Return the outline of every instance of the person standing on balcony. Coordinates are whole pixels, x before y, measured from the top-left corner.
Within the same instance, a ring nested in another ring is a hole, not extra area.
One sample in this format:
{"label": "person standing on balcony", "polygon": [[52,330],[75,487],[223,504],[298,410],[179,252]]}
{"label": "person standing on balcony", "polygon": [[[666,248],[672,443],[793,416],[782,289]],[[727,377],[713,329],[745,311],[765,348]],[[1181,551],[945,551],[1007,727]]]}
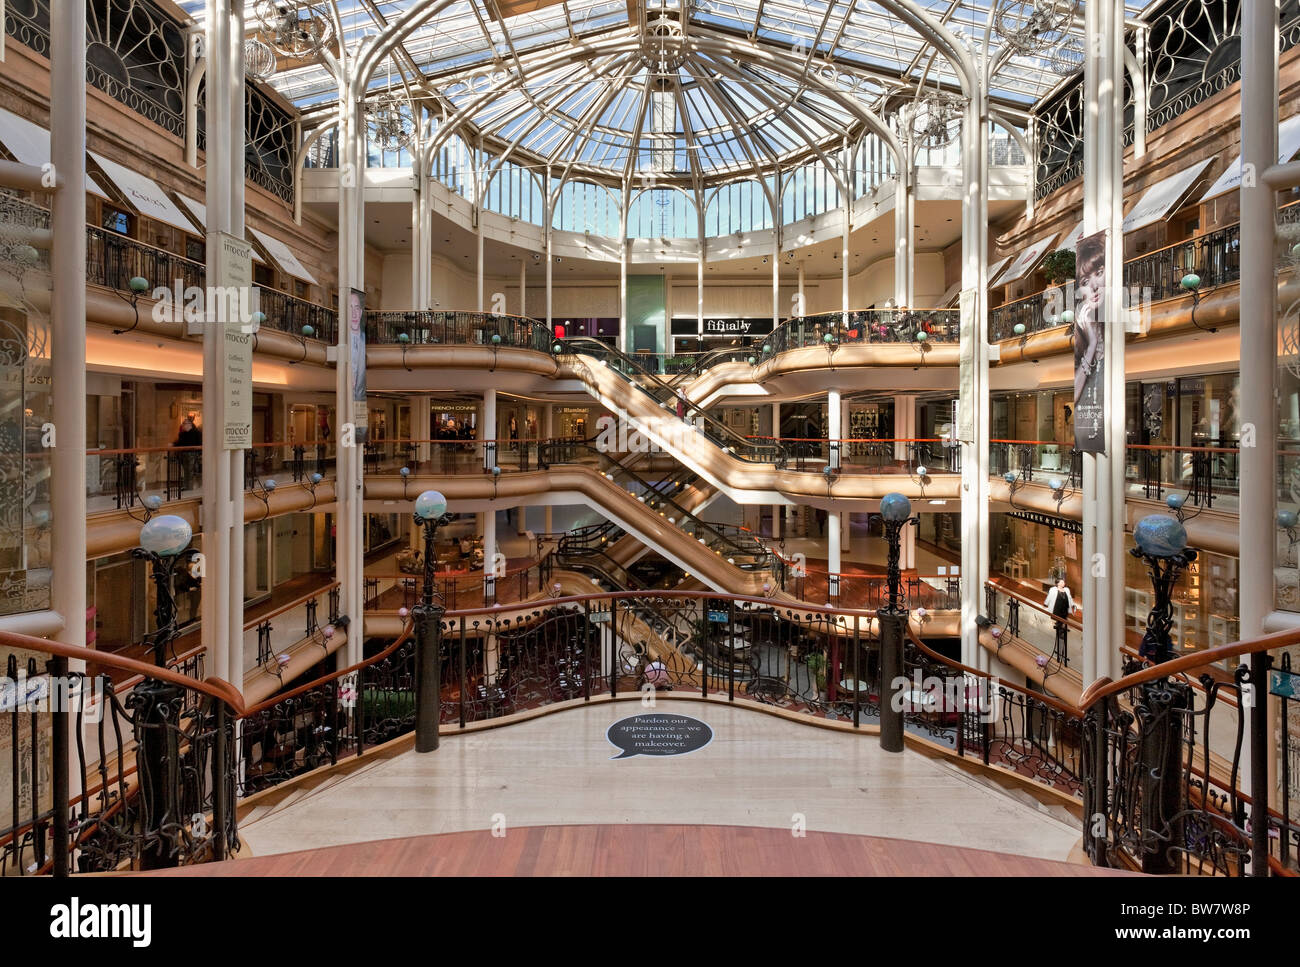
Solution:
{"label": "person standing on balcony", "polygon": [[[202,431],[197,425],[194,414],[190,413],[185,416],[180,425],[177,438],[173,443],[173,447],[198,448],[202,447]],[[186,449],[178,455],[181,472],[180,486],[182,490],[190,489],[198,473],[201,457],[201,451],[197,449]]]}
{"label": "person standing on balcony", "polygon": [[1045,603],[1045,608],[1059,621],[1063,622],[1075,612],[1078,607],[1073,601],[1071,593],[1064,579],[1060,579],[1049,591]]}

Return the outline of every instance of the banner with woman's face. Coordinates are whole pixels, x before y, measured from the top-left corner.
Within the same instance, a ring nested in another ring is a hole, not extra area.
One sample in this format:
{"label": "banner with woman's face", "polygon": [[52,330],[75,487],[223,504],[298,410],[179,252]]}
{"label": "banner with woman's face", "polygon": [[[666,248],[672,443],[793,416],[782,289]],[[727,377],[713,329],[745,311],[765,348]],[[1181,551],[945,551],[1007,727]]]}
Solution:
{"label": "banner with woman's face", "polygon": [[1075,405],[1073,416],[1076,449],[1082,452],[1105,453],[1105,402],[1104,361],[1106,345],[1106,328],[1104,316],[1106,231],[1102,231],[1079,241],[1076,248],[1076,306],[1074,312]]}

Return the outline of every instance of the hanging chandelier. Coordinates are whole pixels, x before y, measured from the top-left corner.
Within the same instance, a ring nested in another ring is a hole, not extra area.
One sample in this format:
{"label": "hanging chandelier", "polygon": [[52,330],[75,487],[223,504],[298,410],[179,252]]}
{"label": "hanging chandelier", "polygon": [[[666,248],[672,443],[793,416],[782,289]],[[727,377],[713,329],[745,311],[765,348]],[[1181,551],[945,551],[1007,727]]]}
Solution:
{"label": "hanging chandelier", "polygon": [[958,96],[940,91],[932,91],[922,95],[915,101],[909,123],[911,138],[916,148],[942,148],[953,142],[959,133],[964,107],[964,101]]}
{"label": "hanging chandelier", "polygon": [[1040,54],[1058,45],[1069,30],[1078,12],[1078,0],[998,0],[994,16],[994,29],[1005,46],[1020,54]]}
{"label": "hanging chandelier", "polygon": [[413,109],[405,96],[389,89],[366,103],[365,109],[372,143],[383,151],[398,151],[408,148],[415,139],[415,122]]}
{"label": "hanging chandelier", "polygon": [[254,10],[263,37],[268,45],[280,54],[297,59],[313,59],[319,56],[333,37],[332,23],[323,5],[310,2],[286,2],[282,0],[258,0]]}
{"label": "hanging chandelier", "polygon": [[1070,76],[1083,67],[1084,52],[1082,40],[1078,37],[1066,35],[1062,38],[1060,43],[1049,52],[1047,59],[1048,65],[1053,72],[1061,76]]}
{"label": "hanging chandelier", "polygon": [[247,38],[244,43],[244,63],[245,73],[254,80],[265,81],[274,75],[276,68],[276,57],[275,52],[268,44],[257,38]]}

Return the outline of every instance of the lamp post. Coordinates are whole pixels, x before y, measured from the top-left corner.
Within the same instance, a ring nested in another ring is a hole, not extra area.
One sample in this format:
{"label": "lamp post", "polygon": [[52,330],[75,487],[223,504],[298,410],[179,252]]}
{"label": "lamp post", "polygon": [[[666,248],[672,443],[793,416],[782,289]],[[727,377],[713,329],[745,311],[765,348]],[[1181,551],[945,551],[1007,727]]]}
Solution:
{"label": "lamp post", "polygon": [[434,572],[436,553],[435,547],[437,527],[444,522],[447,505],[445,497],[438,491],[430,490],[422,493],[415,499],[414,516],[415,523],[423,527],[424,545],[423,585],[419,603],[412,609],[416,646],[416,751],[421,753],[435,751],[439,745],[440,705],[440,622],[445,610],[441,597],[436,591]]}
{"label": "lamp post", "polygon": [[1197,551],[1187,548],[1187,534],[1183,525],[1176,518],[1162,514],[1154,514],[1142,518],[1134,528],[1135,547],[1130,552],[1146,564],[1153,584],[1154,602],[1148,618],[1147,627],[1140,646],[1140,655],[1156,663],[1168,661],[1172,656],[1172,589],[1182,571],[1196,559]]}
{"label": "lamp post", "polygon": [[887,567],[887,601],[877,612],[879,622],[881,647],[880,670],[881,677],[880,728],[881,749],[888,752],[902,752],[904,747],[904,691],[907,687],[903,657],[903,629],[909,613],[901,594],[900,546],[902,526],[917,523],[917,518],[912,517],[910,500],[900,493],[892,492],[881,498],[880,511],[888,550]]}
{"label": "lamp post", "polygon": [[[142,823],[147,836],[140,860],[144,869],[159,869],[178,865],[173,839],[187,821],[179,795],[181,758],[178,727],[185,699],[183,688],[148,677],[131,691],[126,703],[135,711],[142,807]],[[189,547],[193,532],[187,520],[175,515],[154,516],[140,529],[140,547],[133,551],[133,556],[150,561],[156,590],[155,630],[144,637],[152,648],[155,665],[166,667],[168,649],[177,635],[174,578],[176,568],[188,566],[195,552]]]}

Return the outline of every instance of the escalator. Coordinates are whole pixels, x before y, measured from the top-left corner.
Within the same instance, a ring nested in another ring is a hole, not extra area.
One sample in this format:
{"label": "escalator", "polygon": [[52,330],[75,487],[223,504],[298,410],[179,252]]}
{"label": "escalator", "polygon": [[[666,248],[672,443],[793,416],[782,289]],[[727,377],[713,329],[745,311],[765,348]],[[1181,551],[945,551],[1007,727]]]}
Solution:
{"label": "escalator", "polygon": [[[552,465],[575,463],[595,467],[604,478],[662,517],[732,566],[751,573],[769,572],[774,562],[773,554],[750,531],[705,521],[682,505],[675,497],[670,487],[660,487],[613,456],[590,444],[566,442],[561,444],[542,444],[539,450],[539,464],[544,470]],[[574,557],[584,554],[605,553],[611,541],[623,535],[618,527],[607,529],[598,525],[573,532],[561,540],[560,551]]]}

